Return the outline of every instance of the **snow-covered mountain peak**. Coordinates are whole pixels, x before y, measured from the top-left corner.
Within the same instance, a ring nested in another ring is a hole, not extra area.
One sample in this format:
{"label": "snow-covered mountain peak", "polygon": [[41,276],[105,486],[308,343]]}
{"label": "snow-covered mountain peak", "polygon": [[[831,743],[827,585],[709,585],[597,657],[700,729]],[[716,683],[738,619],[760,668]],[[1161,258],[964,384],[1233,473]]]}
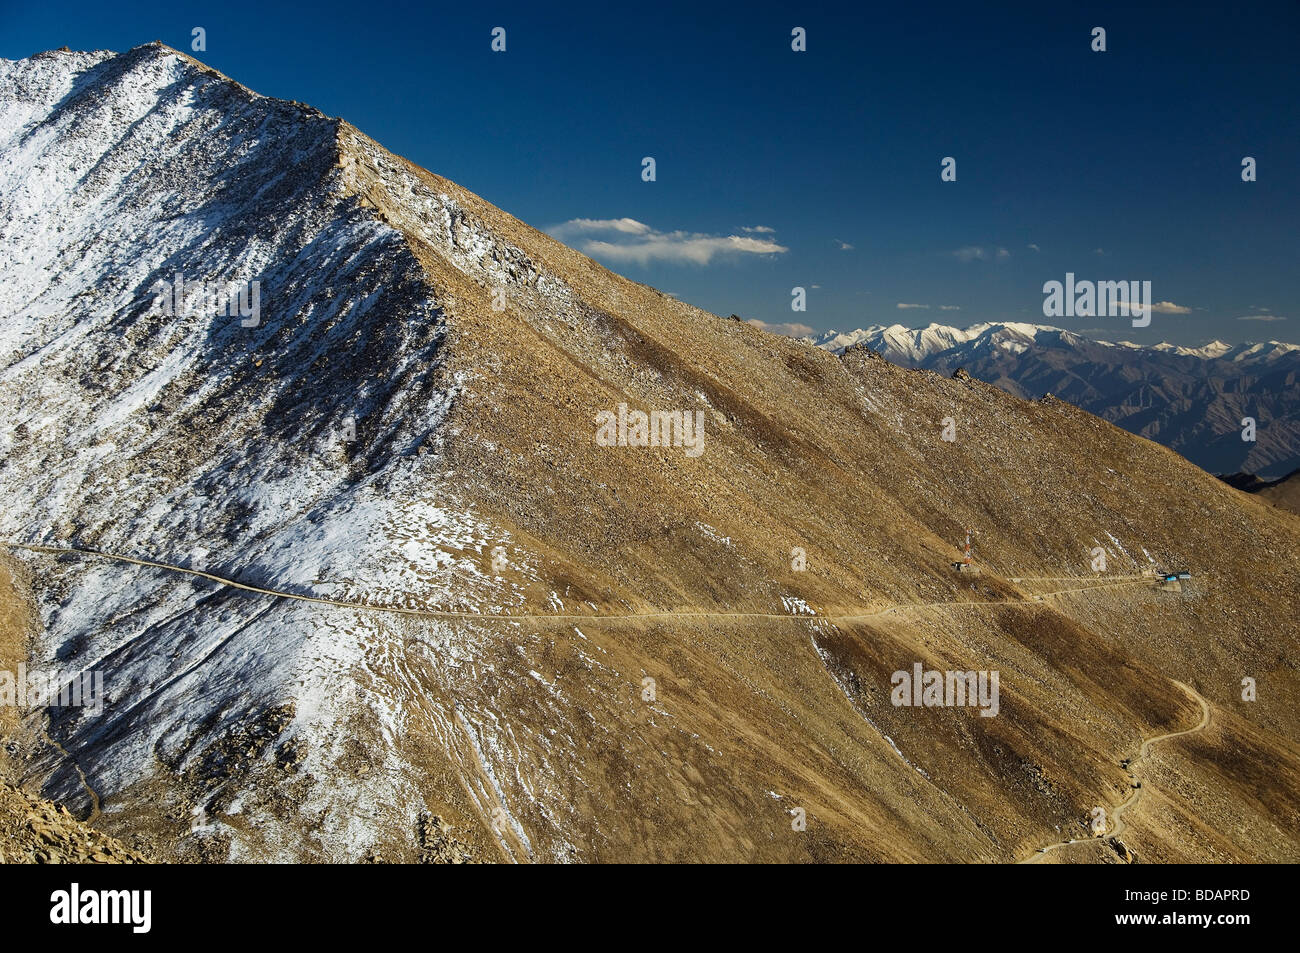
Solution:
{"label": "snow-covered mountain peak", "polygon": [[[447,306],[409,242],[362,196],[363,164],[389,161],[338,123],[303,105],[262,97],[167,47],[153,43],[122,54],[53,52],[0,65],[0,382],[7,426],[0,436],[0,481],[11,503],[0,512],[0,536],[9,540],[97,549],[202,568],[284,592],[394,604],[502,607],[516,596],[472,554],[510,542],[438,480],[443,422],[465,379],[443,367]],[[93,562],[40,563],[43,591],[67,593],[65,601],[43,605],[45,630],[36,658],[101,668],[115,703],[95,722],[71,712],[54,729],[107,800],[163,770],[184,777],[232,733],[249,732],[268,711],[288,712],[277,743],[295,746],[304,771],[318,779],[336,774],[346,738],[370,738],[377,769],[346,789],[318,783],[289,801],[244,778],[244,815],[254,821],[242,834],[218,820],[196,826],[195,837],[229,843],[236,856],[353,858],[392,829],[356,803],[391,804],[406,831],[423,805],[404,765],[400,734],[414,716],[399,693],[375,690],[373,676],[404,636],[381,616],[350,617],[307,603],[230,598],[190,579],[147,570],[131,573]],[[494,246],[463,217],[445,260],[469,262],[466,244],[489,253]],[[301,825],[268,823],[288,809],[315,817],[311,845],[283,838]],[[80,781],[67,763],[53,766],[52,791],[80,797]],[[452,213],[433,198],[426,207],[433,244],[445,238],[434,226]]]}
{"label": "snow-covered mountain peak", "polygon": [[1199,358],[1267,358],[1293,350],[1298,346],[1275,343],[1233,346],[1217,340],[1198,347],[1169,344],[1142,345],[1127,341],[1110,342],[1090,339],[1076,332],[1052,326],[1023,322],[984,322],[961,328],[933,323],[923,328],[911,328],[900,324],[874,325],[848,332],[830,331],[800,338],[808,343],[838,353],[849,347],[862,344],[892,359],[915,362],[931,358],[943,352],[965,346],[982,347],[1015,345],[1117,347],[1148,350]]}

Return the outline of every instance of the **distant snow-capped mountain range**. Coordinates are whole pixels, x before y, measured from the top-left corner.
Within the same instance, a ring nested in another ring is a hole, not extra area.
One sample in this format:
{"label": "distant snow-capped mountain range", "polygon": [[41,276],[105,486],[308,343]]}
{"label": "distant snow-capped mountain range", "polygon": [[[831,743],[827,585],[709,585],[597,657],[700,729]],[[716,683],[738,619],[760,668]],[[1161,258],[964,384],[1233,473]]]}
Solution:
{"label": "distant snow-capped mountain range", "polygon": [[964,329],[932,323],[925,328],[909,328],[899,324],[874,326],[847,332],[829,331],[802,339],[819,347],[839,353],[851,346],[861,343],[897,362],[920,362],[938,353],[960,348],[966,353],[996,347],[1012,353],[1020,353],[1032,346],[1057,346],[1080,347],[1087,345],[1136,351],[1154,351],[1186,357],[1243,361],[1267,360],[1300,351],[1300,346],[1274,341],[1233,345],[1217,340],[1196,348],[1170,344],[1140,345],[1126,341],[1114,342],[1098,341],[1067,330],[1050,326],[1015,322],[990,322],[977,324]]}
{"label": "distant snow-capped mountain range", "polygon": [[[1212,473],[1245,471],[1280,478],[1300,464],[1300,345],[1274,341],[1233,345],[1217,340],[1197,348],[1164,343],[1151,346],[1094,340],[1061,328],[1018,322],[990,322],[959,328],[934,323],[924,328],[878,325],[847,332],[829,331],[802,339],[836,354],[860,344],[903,366],[951,373],[958,368],[1024,398],[1035,398],[1050,392],[1132,432],[1170,447]],[[1244,440],[1242,420],[1248,416],[1256,421],[1255,441]]]}

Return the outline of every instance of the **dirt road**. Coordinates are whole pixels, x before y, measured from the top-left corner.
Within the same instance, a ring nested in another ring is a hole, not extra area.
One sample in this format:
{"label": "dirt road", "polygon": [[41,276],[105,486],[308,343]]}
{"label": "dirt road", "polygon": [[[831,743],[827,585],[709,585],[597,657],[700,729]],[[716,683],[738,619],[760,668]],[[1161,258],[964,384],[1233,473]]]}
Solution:
{"label": "dirt road", "polygon": [[[1040,849],[1018,863],[1037,863],[1048,853],[1074,844],[1087,843],[1100,843],[1112,838],[1119,838],[1127,828],[1124,818],[1125,812],[1140,800],[1144,788],[1134,786],[1128,798],[1111,810],[1110,817],[1114,828],[1094,838],[1081,838],[1057,842]],[[1196,700],[1201,708],[1202,714],[1197,724],[1190,728],[1156,735],[1143,741],[1137,755],[1129,761],[1126,770],[1135,785],[1140,783],[1136,775],[1136,767],[1149,756],[1152,744],[1200,731],[1210,724],[1211,711],[1207,702],[1201,695],[1184,683],[1175,681],[1176,685]]]}

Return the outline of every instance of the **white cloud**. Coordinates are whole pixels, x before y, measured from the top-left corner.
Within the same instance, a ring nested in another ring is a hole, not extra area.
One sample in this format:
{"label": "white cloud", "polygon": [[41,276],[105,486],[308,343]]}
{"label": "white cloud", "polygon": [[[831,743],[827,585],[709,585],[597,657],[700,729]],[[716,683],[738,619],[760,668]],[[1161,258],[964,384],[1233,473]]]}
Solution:
{"label": "white cloud", "polygon": [[927,309],[931,306],[925,304],[905,303],[901,302],[896,304],[896,309]]}
{"label": "white cloud", "polygon": [[1026,246],[1027,248],[1036,252],[1039,252],[1040,250],[1039,246],[1035,243],[1031,243]]}
{"label": "white cloud", "polygon": [[1270,322],[1287,320],[1286,317],[1265,312],[1241,316],[1236,319],[1239,321],[1261,321]]}
{"label": "white cloud", "polygon": [[841,251],[849,251],[854,249],[855,245],[836,239],[834,240]]}
{"label": "white cloud", "polygon": [[807,325],[795,322],[783,323],[770,323],[757,319],[747,319],[747,323],[764,331],[789,336],[806,336],[814,334],[815,330]]}
{"label": "white cloud", "polygon": [[751,227],[741,227],[741,231],[748,233],[775,234],[775,228],[765,226],[755,226]]}
{"label": "white cloud", "polygon": [[966,246],[951,253],[959,260],[964,262],[975,261],[995,260],[1002,261],[1011,257],[1010,251],[1003,247]]}
{"label": "white cloud", "polygon": [[602,220],[581,218],[571,220],[552,229],[550,233],[555,234],[562,230],[575,233],[608,231],[634,235],[640,235],[647,234],[651,231],[650,226],[627,217],[618,219],[606,219]]}
{"label": "white cloud", "polygon": [[960,306],[946,305],[939,306],[939,310],[944,311],[954,311],[961,310]]}
{"label": "white cloud", "polygon": [[[572,244],[586,254],[614,262],[646,265],[654,261],[707,265],[716,257],[724,258],[746,254],[781,254],[789,249],[770,239],[736,235],[720,236],[682,231],[662,232],[630,218],[614,219],[574,219],[548,229],[552,236]],[[764,226],[757,226],[744,231],[759,232],[772,232]]]}
{"label": "white cloud", "polygon": [[[1192,308],[1179,305],[1169,301],[1161,301],[1150,304],[1150,308],[1153,313],[1170,314],[1187,314],[1191,312]],[[1130,303],[1125,301],[1120,301],[1116,304],[1121,307],[1127,307],[1131,309],[1135,306]]]}

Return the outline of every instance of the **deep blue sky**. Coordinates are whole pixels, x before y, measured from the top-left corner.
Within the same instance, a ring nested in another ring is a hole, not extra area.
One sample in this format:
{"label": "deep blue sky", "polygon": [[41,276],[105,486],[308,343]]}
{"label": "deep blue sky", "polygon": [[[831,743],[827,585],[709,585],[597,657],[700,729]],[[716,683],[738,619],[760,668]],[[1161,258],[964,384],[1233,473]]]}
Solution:
{"label": "deep blue sky", "polygon": [[[1214,6],[1120,3],[1006,5],[921,3],[827,5],[666,3],[567,5],[320,2],[300,7],[263,2],[53,3],[0,0],[0,56],[13,59],[54,47],[122,50],[157,38],[189,53],[192,26],[207,28],[207,50],[193,55],[261,93],[306,102],[350,121],[390,149],[465,186],[532,225],[546,230],[574,219],[632,219],[662,234],[662,255],[679,257],[684,242],[669,233],[746,238],[787,249],[769,254],[722,252],[703,263],[596,255],[613,269],[715,312],[824,328],[1011,320],[1041,322],[1042,283],[1073,270],[1079,278],[1152,280],[1154,298],[1191,309],[1187,314],[1156,314],[1145,332],[1122,318],[1065,318],[1052,322],[1114,340],[1300,340],[1300,118],[1297,43],[1300,7],[1294,0]],[[1258,182],[1242,183],[1239,164],[1246,154],[1258,160]],[[790,288],[808,288],[808,312],[790,312]],[[957,182],[939,181],[943,156],[957,158]],[[790,50],[792,27],[807,28],[808,52]],[[489,50],[494,26],[508,30],[505,54]],[[579,248],[600,235],[571,228],[564,238]],[[656,157],[657,182],[641,180],[641,157]],[[1090,50],[1092,27],[1107,29],[1107,52]]]}

